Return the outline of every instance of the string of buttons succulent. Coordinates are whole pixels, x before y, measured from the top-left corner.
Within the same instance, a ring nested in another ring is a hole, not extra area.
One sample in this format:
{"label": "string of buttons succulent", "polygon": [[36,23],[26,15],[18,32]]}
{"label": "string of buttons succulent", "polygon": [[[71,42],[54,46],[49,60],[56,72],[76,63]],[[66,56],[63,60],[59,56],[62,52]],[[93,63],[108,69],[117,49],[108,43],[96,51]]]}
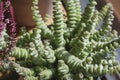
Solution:
{"label": "string of buttons succulent", "polygon": [[[112,29],[112,21],[114,20],[113,11],[112,5],[109,3],[104,6],[103,6],[101,10],[97,10],[96,8],[97,2],[94,0],[89,0],[89,2],[86,7],[83,13],[82,14],[81,7],[82,7],[79,2],[79,0],[64,0],[66,12],[67,14],[67,21],[64,17],[62,9],[62,1],[60,0],[55,0],[53,3],[54,7],[53,8],[53,22],[51,25],[47,25],[42,18],[40,14],[39,8],[38,6],[39,0],[32,0],[32,4],[31,8],[33,21],[35,22],[35,28],[31,31],[27,32],[24,27],[21,30],[21,34],[17,40],[15,45],[15,39],[12,37],[15,34],[15,28],[16,24],[14,19],[13,10],[9,0],[1,0],[0,3],[0,51],[1,62],[0,71],[3,72],[10,70],[21,76],[26,80],[96,80],[97,77],[100,77],[108,73],[110,74],[119,73],[120,71],[120,66],[119,62],[115,59],[116,54],[115,51],[119,47],[120,41],[120,37],[117,32],[117,31]],[[11,29],[11,34],[8,34],[7,28]],[[15,57],[15,60],[11,60],[10,57]],[[102,25],[98,30],[98,25],[99,27],[101,23]],[[13,38],[12,40],[11,37]]]}

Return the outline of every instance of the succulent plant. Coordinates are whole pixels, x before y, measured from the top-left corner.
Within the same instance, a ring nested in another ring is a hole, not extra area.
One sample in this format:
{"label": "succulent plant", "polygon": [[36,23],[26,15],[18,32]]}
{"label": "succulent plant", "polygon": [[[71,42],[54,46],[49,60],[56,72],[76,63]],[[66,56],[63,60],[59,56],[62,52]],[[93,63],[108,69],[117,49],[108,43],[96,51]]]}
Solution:
{"label": "succulent plant", "polygon": [[[6,55],[6,54],[10,53],[14,48],[16,45],[15,35],[16,33],[16,21],[15,23],[13,8],[11,4],[10,0],[1,0],[0,3],[0,55],[3,59]],[[5,33],[7,32],[10,34]]]}
{"label": "succulent plant", "polygon": [[[38,4],[39,0],[33,0],[32,3],[32,8],[31,6],[33,20],[36,24],[34,29],[33,30],[29,32],[23,31],[23,32],[17,40],[16,42],[16,46],[11,53],[10,51],[7,56],[9,57],[14,57],[16,58],[15,62],[8,59],[2,62],[6,63],[2,67],[1,65],[0,71],[4,71],[8,69],[12,71],[16,71],[17,74],[23,76],[25,80],[95,80],[96,77],[109,73],[111,74],[120,72],[120,66],[119,62],[115,60],[115,55],[116,57],[115,50],[119,47],[120,43],[120,37],[115,30],[112,30],[112,21],[114,20],[113,11],[112,5],[110,3],[106,4],[99,12],[96,8],[97,2],[94,0],[89,0],[89,4],[86,7],[84,13],[81,12],[81,7],[79,1],[80,0],[65,0],[64,2],[67,15],[67,20],[64,19],[63,14],[61,7],[62,7],[62,3],[61,0],[55,0],[53,4],[54,5],[53,10],[53,23],[47,27],[48,26],[43,20],[38,9]],[[1,43],[6,43],[3,38],[0,38]],[[103,25],[99,28],[97,27],[101,25]],[[6,31],[5,33],[4,31],[5,35],[7,35]]]}

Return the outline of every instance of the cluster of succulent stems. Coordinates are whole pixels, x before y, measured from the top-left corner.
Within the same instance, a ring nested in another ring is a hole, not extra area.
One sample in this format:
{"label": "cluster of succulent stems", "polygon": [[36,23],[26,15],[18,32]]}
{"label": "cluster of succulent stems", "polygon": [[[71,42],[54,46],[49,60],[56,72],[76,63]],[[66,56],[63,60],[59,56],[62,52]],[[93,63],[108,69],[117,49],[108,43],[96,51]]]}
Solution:
{"label": "cluster of succulent stems", "polygon": [[[40,14],[39,8],[38,6],[39,0],[33,0],[31,8],[33,20],[36,24],[34,29],[33,30],[29,32],[23,31],[23,32],[18,39],[17,39],[15,48],[7,54],[7,57],[15,57],[16,60],[14,61],[7,59],[9,61],[3,61],[4,64],[0,67],[0,71],[4,71],[8,70],[15,71],[16,73],[24,78],[24,80],[95,80],[97,76],[98,77],[104,75],[108,73],[111,74],[120,72],[120,66],[119,62],[115,60],[116,53],[115,52],[116,49],[119,48],[120,42],[120,37],[117,33],[117,31],[112,29],[112,21],[114,20],[113,11],[112,5],[110,3],[106,4],[99,12],[96,8],[97,2],[94,0],[89,0],[89,2],[86,7],[84,13],[82,13],[81,8],[82,7],[79,2],[79,0],[64,0],[66,12],[67,14],[67,20],[64,19],[64,17],[61,7],[62,9],[62,4],[61,0],[55,0],[53,3],[54,7],[53,8],[53,23],[49,26],[45,23]],[[0,45],[5,48],[7,43],[5,41],[9,36],[6,31],[6,29],[5,29],[1,32],[4,33],[2,37],[0,37]],[[0,50],[2,49],[0,46]]]}

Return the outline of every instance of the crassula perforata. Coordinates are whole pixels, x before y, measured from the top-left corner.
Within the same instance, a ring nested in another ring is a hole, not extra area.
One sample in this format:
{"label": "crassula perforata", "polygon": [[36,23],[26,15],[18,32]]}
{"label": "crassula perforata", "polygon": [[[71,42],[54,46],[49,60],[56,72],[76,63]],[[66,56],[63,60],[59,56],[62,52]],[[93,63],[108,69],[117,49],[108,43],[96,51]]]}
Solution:
{"label": "crassula perforata", "polygon": [[[119,62],[115,60],[115,49],[119,47],[120,41],[120,36],[116,33],[118,32],[114,30],[113,31],[111,26],[114,19],[112,5],[108,3],[99,11],[95,8],[97,4],[95,0],[89,0],[89,4],[86,7],[84,13],[81,12],[81,7],[79,3],[78,4],[79,0],[66,0],[64,1],[67,14],[67,20],[63,18],[63,13],[61,8],[62,4],[61,0],[55,0],[53,4],[54,5],[53,10],[54,8],[53,15],[53,22],[48,28],[48,26],[43,20],[40,14],[39,13],[38,4],[39,0],[33,0],[31,8],[32,12],[33,21],[34,21],[36,25],[34,29],[30,32],[26,32],[19,37],[17,41],[16,46],[13,51],[8,54],[9,57],[15,57],[17,61],[9,61],[4,63],[6,64],[1,67],[1,70],[9,69],[14,71],[18,74],[22,76],[23,76],[24,80],[95,80],[96,77],[109,73],[111,74],[120,72],[120,66]],[[97,28],[101,22],[103,22],[101,28]]]}

